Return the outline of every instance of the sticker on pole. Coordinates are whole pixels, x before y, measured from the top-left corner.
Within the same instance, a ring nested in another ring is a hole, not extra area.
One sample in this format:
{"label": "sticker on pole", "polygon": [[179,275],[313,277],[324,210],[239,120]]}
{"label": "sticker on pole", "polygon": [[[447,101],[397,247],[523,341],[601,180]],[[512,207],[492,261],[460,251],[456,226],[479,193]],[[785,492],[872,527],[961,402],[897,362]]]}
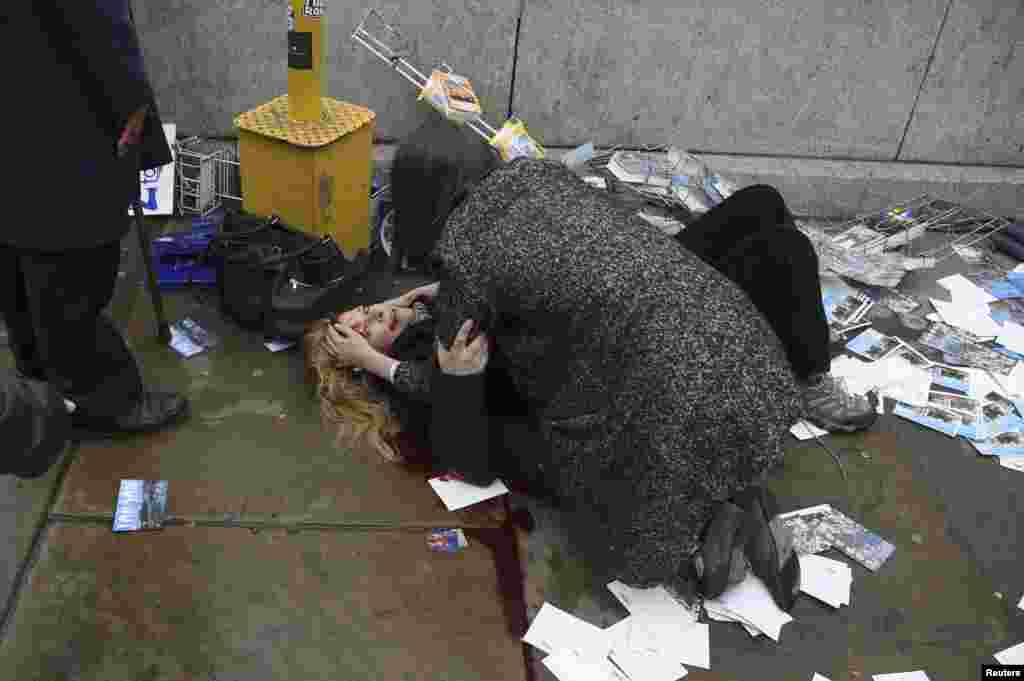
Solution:
{"label": "sticker on pole", "polygon": [[305,0],[304,4],[303,13],[304,16],[318,19],[324,16],[325,6],[325,0]]}

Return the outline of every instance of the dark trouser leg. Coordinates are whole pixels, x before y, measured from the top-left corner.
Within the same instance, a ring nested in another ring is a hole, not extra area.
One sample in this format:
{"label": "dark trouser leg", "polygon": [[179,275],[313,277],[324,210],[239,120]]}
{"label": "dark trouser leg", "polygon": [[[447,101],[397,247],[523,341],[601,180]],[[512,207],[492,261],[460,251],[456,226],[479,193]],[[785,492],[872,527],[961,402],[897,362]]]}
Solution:
{"label": "dark trouser leg", "polygon": [[15,359],[18,371],[27,376],[39,380],[46,380],[46,373],[35,352],[35,336],[31,316],[29,312],[24,279],[21,268],[20,252],[16,249],[6,246],[0,245],[0,315],[3,319],[8,331],[8,342]]}
{"label": "dark trouser leg", "polygon": [[114,242],[93,248],[51,253],[4,249],[4,264],[16,261],[15,288],[8,295],[0,296],[3,313],[9,327],[12,347],[20,366],[33,368],[57,379],[60,388],[76,402],[82,416],[113,417],[129,411],[141,399],[142,380],[136,363],[118,331],[103,312],[113,295],[120,259],[120,243]]}
{"label": "dark trouser leg", "polygon": [[763,185],[742,189],[676,236],[679,242],[739,285],[769,322],[782,342],[797,378],[804,380],[812,374],[827,371],[830,364],[828,327],[822,304],[817,257],[809,240],[797,229],[781,195],[773,188]]}
{"label": "dark trouser leg", "polygon": [[763,232],[795,227],[792,216],[779,192],[769,185],[755,185],[740,190],[691,224],[675,237],[681,244],[705,261],[721,270],[736,244],[750,236]]}
{"label": "dark trouser leg", "polygon": [[750,236],[735,247],[724,273],[741,286],[768,321],[782,342],[797,378],[804,381],[813,374],[828,371],[830,364],[828,327],[822,304],[817,258],[812,245],[805,235],[796,230],[779,230]]}

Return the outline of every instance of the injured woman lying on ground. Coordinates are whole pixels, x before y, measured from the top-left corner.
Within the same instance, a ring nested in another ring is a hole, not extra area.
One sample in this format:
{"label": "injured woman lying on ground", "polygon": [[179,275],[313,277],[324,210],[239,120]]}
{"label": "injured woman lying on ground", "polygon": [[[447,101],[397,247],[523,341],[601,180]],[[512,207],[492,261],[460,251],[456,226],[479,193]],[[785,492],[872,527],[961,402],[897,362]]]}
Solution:
{"label": "injured woman lying on ground", "polygon": [[[473,417],[488,419],[490,474],[479,474],[476,466],[457,470],[458,463],[442,456],[429,461],[441,473],[457,472],[466,480],[484,486],[497,476],[515,490],[556,505],[560,502],[555,486],[545,482],[544,458],[536,448],[544,445],[528,404],[519,397],[498,353],[491,353],[491,341],[482,333],[471,339],[472,326],[467,324],[449,352],[436,346],[433,301],[439,287],[436,283],[408,291],[400,297],[370,305],[356,307],[312,324],[303,339],[308,378],[315,390],[324,424],[336,434],[339,448],[368,446],[386,459],[398,464],[408,461],[422,462],[418,452],[453,447],[464,452],[473,440]],[[467,375],[484,371],[482,410],[466,404],[467,420],[446,434],[443,423],[431,427],[431,382],[435,372]],[[735,554],[725,561],[724,585],[741,582],[751,567],[743,552],[753,533],[738,513],[704,532],[706,536],[731,524],[729,546],[721,546],[716,550]],[[774,522],[769,525],[784,560],[792,555],[791,540],[783,526]],[[702,594],[718,590],[709,587],[700,553],[693,567],[694,588],[700,582]],[[742,541],[733,536],[739,533],[749,535]]]}

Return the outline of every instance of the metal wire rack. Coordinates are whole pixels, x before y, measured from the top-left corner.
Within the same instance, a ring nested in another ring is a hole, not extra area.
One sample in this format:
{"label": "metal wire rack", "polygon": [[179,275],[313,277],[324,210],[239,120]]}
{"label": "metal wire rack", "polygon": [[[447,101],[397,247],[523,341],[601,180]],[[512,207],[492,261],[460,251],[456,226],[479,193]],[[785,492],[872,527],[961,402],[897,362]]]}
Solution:
{"label": "metal wire rack", "polygon": [[999,217],[985,211],[956,204],[925,193],[906,202],[898,203],[887,209],[862,214],[839,225],[837,236],[856,228],[866,228],[882,235],[883,239],[859,245],[849,249],[853,254],[862,255],[897,249],[907,259],[918,262],[921,267],[931,267],[955,255],[957,248],[977,247],[993,235],[1006,229],[1012,222],[1006,218]]}
{"label": "metal wire rack", "polygon": [[193,136],[176,142],[176,166],[178,207],[180,214],[205,216],[220,207],[225,199],[241,201],[240,164],[236,142],[206,139]]}
{"label": "metal wire rack", "polygon": [[[406,59],[410,52],[408,44],[397,28],[386,22],[381,14],[375,9],[370,9],[352,33],[351,37],[375,55],[387,63],[404,78],[415,86],[418,93],[426,86],[429,79]],[[498,132],[481,117],[465,123],[471,129],[487,141],[491,140]],[[441,66],[451,73],[452,68],[443,62]]]}

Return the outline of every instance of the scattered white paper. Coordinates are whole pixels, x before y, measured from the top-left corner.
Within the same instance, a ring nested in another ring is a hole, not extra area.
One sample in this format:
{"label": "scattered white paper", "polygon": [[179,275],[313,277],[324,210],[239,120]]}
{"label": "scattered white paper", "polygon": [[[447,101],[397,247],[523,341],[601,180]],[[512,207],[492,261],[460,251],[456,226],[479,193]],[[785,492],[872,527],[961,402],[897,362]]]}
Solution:
{"label": "scattered white paper", "polygon": [[636,615],[640,614],[676,617],[688,623],[696,622],[693,613],[676,600],[662,585],[643,589],[630,587],[617,580],[609,583],[607,587],[611,592],[631,614]]}
{"label": "scattered white paper", "polygon": [[614,649],[653,654],[656,658],[666,654],[676,664],[687,664],[709,668],[710,658],[709,630],[707,626],[698,624],[695,614],[678,601],[662,586],[644,589],[632,588],[618,581],[613,581],[607,585],[612,594],[630,611],[631,616],[606,630],[612,638],[611,644]]}
{"label": "scattered white paper", "polygon": [[991,338],[998,337],[1001,332],[1001,326],[989,316],[988,306],[967,306],[942,301],[935,299],[930,299],[937,312],[947,324],[970,332],[981,338]]}
{"label": "scattered white paper", "polygon": [[855,394],[864,395],[878,387],[875,379],[876,375],[872,367],[873,363],[864,361],[846,355],[842,355],[832,360],[830,372],[833,377],[843,379],[848,390]]}
{"label": "scattered white paper", "polygon": [[805,420],[800,420],[791,427],[790,431],[792,435],[801,441],[823,436],[828,435],[829,432],[818,427]]}
{"label": "scattered white paper", "polygon": [[507,493],[509,491],[502,481],[497,480],[487,487],[479,487],[465,482],[438,477],[427,481],[438,495],[449,511],[455,511]]}
{"label": "scattered white paper", "polygon": [[932,383],[932,374],[928,371],[915,367],[912,373],[898,382],[884,386],[885,395],[891,399],[915,406],[924,406],[928,401],[928,396]]}
{"label": "scattered white paper", "polygon": [[710,631],[708,623],[697,623],[682,632],[677,639],[673,653],[683,665],[690,665],[710,670]]}
{"label": "scattered white paper", "polygon": [[852,571],[848,565],[843,562],[812,554],[799,556],[801,568],[801,591],[828,604],[835,608],[850,604],[850,592],[853,580]]}
{"label": "scattered white paper", "polygon": [[1015,471],[1024,472],[1024,457],[1016,456],[1010,457],[1004,456],[999,458],[1001,466]]}
{"label": "scattered white paper", "polygon": [[768,589],[761,580],[749,573],[744,581],[726,590],[715,602],[724,609],[738,615],[778,643],[783,625],[794,620],[791,616],[779,608],[775,603]]}
{"label": "scattered white paper", "polygon": [[605,629],[612,642],[610,658],[633,681],[674,681],[686,675],[687,671],[672,652],[662,650],[636,649],[630,646],[629,642],[633,637],[631,629],[635,623],[635,618],[631,616]]}
{"label": "scattered white paper", "polygon": [[731,622],[740,624],[743,629],[745,629],[752,638],[756,638],[762,635],[762,632],[749,622],[734,613],[725,609],[720,606],[710,602],[705,602],[705,611],[710,619],[722,622]]}
{"label": "scattered white paper", "polygon": [[290,348],[297,344],[295,341],[284,339],[273,339],[264,343],[265,347],[270,351],[276,353]]}
{"label": "scattered white paper", "polygon": [[564,649],[548,656],[542,662],[559,681],[630,681],[630,679],[617,670],[608,659],[592,659],[572,649]]}
{"label": "scattered white paper", "polygon": [[557,608],[545,602],[521,640],[551,655],[565,650],[576,651],[586,659],[602,659],[608,656],[611,642],[606,631]]}
{"label": "scattered white paper", "polygon": [[873,681],[931,681],[924,671],[912,671],[914,672],[909,672],[886,674],[877,674],[873,675]]}
{"label": "scattered white paper", "polygon": [[1008,397],[1018,397],[1024,394],[1024,362],[1018,362],[1013,368],[1008,376],[1003,377],[994,374],[991,376],[1002,384]]}
{"label": "scattered white paper", "polygon": [[1018,604],[1018,608],[1024,610],[1024,595],[1022,595],[1022,597],[1019,603]]}
{"label": "scattered white paper", "polygon": [[1024,664],[1024,641],[998,653],[994,654],[995,659],[1002,664]]}
{"label": "scattered white paper", "polygon": [[935,282],[949,291],[954,304],[969,307],[974,307],[994,302],[998,299],[960,274],[956,274],[939,280]]}
{"label": "scattered white paper", "polygon": [[1014,352],[1020,353],[1024,353],[1024,327],[1018,324],[1009,321],[1005,321],[1002,326],[1001,332],[997,339],[999,344]]}
{"label": "scattered white paper", "polygon": [[812,681],[829,681],[831,680],[827,678],[822,675],[815,673],[811,680]]}

